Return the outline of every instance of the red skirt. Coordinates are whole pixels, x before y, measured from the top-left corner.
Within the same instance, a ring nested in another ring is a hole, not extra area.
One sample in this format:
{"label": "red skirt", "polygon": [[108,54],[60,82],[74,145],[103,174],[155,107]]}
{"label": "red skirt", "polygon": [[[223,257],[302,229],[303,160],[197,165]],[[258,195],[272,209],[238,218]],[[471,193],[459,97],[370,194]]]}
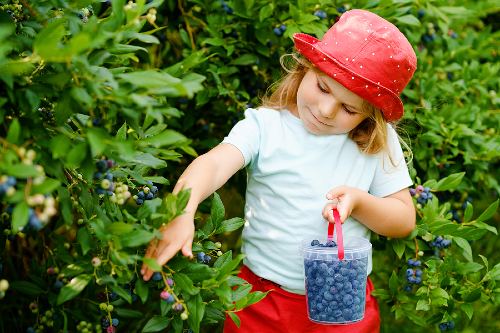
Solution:
{"label": "red skirt", "polygon": [[285,291],[276,284],[268,280],[261,278],[253,273],[248,267],[244,266],[238,276],[252,284],[252,291],[256,291],[269,292],[265,298],[259,302],[243,309],[236,313],[239,317],[242,324],[239,329],[231,319],[227,316],[224,326],[224,333],[277,333],[281,332],[294,333],[378,333],[380,330],[380,319],[379,308],[376,299],[370,294],[374,289],[373,284],[369,278],[367,279],[365,315],[361,321],[352,324],[342,325],[325,325],[312,322],[308,317],[307,313],[306,296]]}

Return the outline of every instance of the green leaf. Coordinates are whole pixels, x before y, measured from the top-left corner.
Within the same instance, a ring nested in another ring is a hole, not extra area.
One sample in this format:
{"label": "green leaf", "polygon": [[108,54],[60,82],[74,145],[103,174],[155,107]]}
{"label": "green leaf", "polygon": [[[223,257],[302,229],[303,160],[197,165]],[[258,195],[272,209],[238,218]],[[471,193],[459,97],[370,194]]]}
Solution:
{"label": "green leaf", "polygon": [[245,221],[244,219],[237,217],[227,220],[223,221],[219,228],[217,228],[216,233],[230,232],[238,229],[244,225]]}
{"label": "green leaf", "polygon": [[10,124],[6,139],[7,139],[8,142],[15,144],[19,144],[20,135],[21,131],[21,127],[19,122],[17,118],[14,118],[11,124]]}
{"label": "green leaf", "polygon": [[223,266],[222,265],[218,273],[218,279],[222,279],[225,276],[229,274],[238,267],[241,261],[243,260],[244,256],[243,254],[239,254],[232,260],[228,262],[225,262]]}
{"label": "green leaf", "polygon": [[117,235],[121,235],[132,232],[133,229],[134,231],[134,227],[133,225],[122,222],[116,222],[107,226],[107,230],[112,234]]}
{"label": "green leaf", "polygon": [[87,152],[87,144],[85,143],[80,143],[70,149],[69,153],[67,153],[67,158],[66,160],[69,166],[74,167],[79,167],[82,161],[86,158]]}
{"label": "green leaf", "polygon": [[33,186],[31,192],[33,194],[39,193],[40,194],[49,194],[55,190],[60,186],[61,182],[57,180],[49,178],[45,178],[45,180],[40,184]]}
{"label": "green leaf", "polygon": [[262,22],[267,18],[271,16],[272,16],[274,8],[273,4],[271,3],[262,7],[259,12],[259,21]]}
{"label": "green leaf", "polygon": [[241,323],[239,318],[237,314],[233,312],[230,311],[228,312],[227,313],[231,319],[235,324],[238,328],[240,327]]}
{"label": "green leaf", "polygon": [[27,203],[23,201],[15,206],[12,217],[12,228],[14,232],[17,232],[22,228],[28,223],[29,211],[29,207]]}
{"label": "green leaf", "polygon": [[474,312],[472,304],[468,303],[463,303],[460,307],[462,311],[466,314],[469,319],[470,320],[471,320]]}
{"label": "green leaf", "polygon": [[152,240],[154,238],[154,234],[145,230],[139,230],[134,230],[133,231],[122,236],[120,239],[122,246],[127,247],[137,247],[145,244]]}
{"label": "green leaf", "polygon": [[19,178],[22,178],[35,177],[39,175],[39,173],[33,165],[19,164],[15,164],[17,165],[9,165],[4,167],[5,172],[9,175]]}
{"label": "green leaf", "polygon": [[473,214],[473,205],[469,202],[467,200],[466,207],[464,214],[463,222],[469,222]]}
{"label": "green leaf", "polygon": [[232,292],[231,298],[233,302],[237,301],[249,294],[252,288],[252,285],[250,284],[244,284],[240,286],[235,290],[233,291]]}
{"label": "green leaf", "polygon": [[484,229],[489,231],[497,235],[498,233],[497,229],[493,226],[490,225],[486,223],[477,221],[472,224],[475,227],[480,229]]}
{"label": "green leaf", "polygon": [[132,303],[132,298],[130,294],[123,288],[117,285],[113,286],[111,286],[111,290],[113,291],[119,296],[125,300],[130,304]]}
{"label": "green leaf", "polygon": [[416,305],[416,310],[419,311],[429,311],[430,309],[429,302],[425,299],[419,299]]}
{"label": "green leaf", "polygon": [[472,262],[462,263],[458,262],[455,267],[457,272],[460,274],[464,275],[470,273],[480,271],[484,266],[478,263]]}
{"label": "green leaf", "polygon": [[151,258],[143,258],[143,261],[151,270],[156,271],[160,271],[162,270],[162,266],[158,264],[156,260]]}
{"label": "green leaf", "polygon": [[[488,207],[477,219],[479,222],[488,220],[497,212],[499,204],[499,200],[497,200],[488,206]],[[495,234],[497,234],[496,231]]]}
{"label": "green leaf", "polygon": [[215,268],[219,268],[223,266],[232,260],[232,252],[231,250],[218,257],[217,259],[214,263],[213,267]]}
{"label": "green leaf", "polygon": [[187,141],[186,137],[178,132],[173,130],[167,129],[157,135],[143,139],[142,138],[141,143],[149,144],[155,147],[171,146],[171,145]]}
{"label": "green leaf", "polygon": [[459,185],[462,180],[462,179],[465,174],[465,172],[460,172],[462,173],[456,173],[442,179],[436,184],[435,190],[438,191],[442,191],[454,189]]}
{"label": "green leaf", "polygon": [[395,271],[393,271],[389,280],[389,287],[392,294],[396,294],[397,293],[398,285],[398,277]]}
{"label": "green leaf", "polygon": [[185,291],[186,292],[191,295],[195,295],[199,293],[199,288],[198,288],[193,285],[193,281],[185,274],[181,273],[177,273],[173,275],[173,278],[178,287]]}
{"label": "green leaf", "polygon": [[244,66],[257,64],[258,58],[255,54],[246,54],[239,57],[232,62],[232,64],[237,65],[242,65]]}
{"label": "green leaf", "polygon": [[448,299],[450,298],[449,294],[443,289],[441,288],[438,288],[431,290],[431,296],[434,298],[441,298]]}
{"label": "green leaf", "polygon": [[138,279],[136,282],[135,287],[135,291],[141,300],[143,304],[146,303],[148,296],[149,290],[148,286],[144,283],[142,279]]}
{"label": "green leaf", "polygon": [[404,241],[403,241],[399,239],[392,239],[391,242],[390,242],[393,248],[393,249],[399,258],[401,259],[404,253],[406,245],[405,245]]}
{"label": "green leaf", "polygon": [[397,21],[403,24],[413,26],[420,26],[420,22],[415,16],[411,15],[402,15],[404,16],[396,17],[396,19]]}
{"label": "green leaf", "polygon": [[470,245],[468,241],[462,238],[458,237],[453,237],[453,241],[464,251],[462,253],[466,259],[467,260],[470,262],[474,261],[473,260],[472,254],[472,250]]}
{"label": "green leaf", "polygon": [[102,130],[98,128],[89,128],[87,132],[87,139],[89,143],[90,149],[91,147],[92,156],[97,157],[95,156],[101,155],[104,151],[106,147],[107,138],[107,134]]}
{"label": "green leaf", "polygon": [[170,321],[170,319],[166,317],[160,316],[153,316],[146,324],[142,330],[143,333],[152,332],[158,332],[163,330],[169,325]]}
{"label": "green leaf", "polygon": [[57,298],[57,306],[72,299],[82,292],[91,280],[93,275],[87,274],[83,274],[73,278],[70,282],[61,289]]}
{"label": "green leaf", "polygon": [[87,229],[85,228],[80,228],[77,233],[77,240],[80,245],[81,246],[83,255],[87,254],[91,248],[91,238],[89,233]]}
{"label": "green leaf", "polygon": [[472,290],[466,293],[465,294],[463,298],[465,302],[471,303],[477,300],[481,297],[481,288],[479,287],[477,288]]}
{"label": "green leaf", "polygon": [[144,317],[144,313],[140,311],[122,308],[123,307],[118,307],[114,309],[119,317],[130,318],[138,318],[136,319],[142,318]]}
{"label": "green leaf", "polygon": [[500,263],[498,263],[489,271],[487,273],[485,277],[485,280],[500,280]]}
{"label": "green leaf", "polygon": [[202,298],[200,294],[198,294],[195,296],[190,298],[186,303],[189,313],[188,322],[191,329],[196,333],[200,333],[200,324],[203,318],[205,311],[205,305]]}
{"label": "green leaf", "polygon": [[221,199],[219,195],[215,192],[212,201],[211,209],[211,213],[210,215],[215,228],[219,228],[218,227],[220,223],[224,218],[225,214],[225,210]]}
{"label": "green leaf", "polygon": [[18,292],[31,296],[38,296],[46,292],[36,284],[26,281],[12,281],[9,288]]}

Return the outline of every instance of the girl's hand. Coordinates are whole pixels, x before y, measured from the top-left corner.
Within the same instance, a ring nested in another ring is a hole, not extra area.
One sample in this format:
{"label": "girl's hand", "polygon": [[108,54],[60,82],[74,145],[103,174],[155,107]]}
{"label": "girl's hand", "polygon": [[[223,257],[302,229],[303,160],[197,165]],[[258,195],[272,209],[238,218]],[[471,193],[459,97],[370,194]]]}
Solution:
{"label": "girl's hand", "polygon": [[352,212],[358,204],[359,200],[359,193],[362,192],[358,189],[346,186],[342,186],[334,188],[327,193],[326,198],[331,201],[324,206],[322,214],[325,219],[330,223],[334,223],[334,219],[332,210],[335,208],[339,211],[340,218],[342,223],[352,214]]}
{"label": "girl's hand", "polygon": [[[170,223],[160,228],[160,231],[163,235],[162,239],[154,239],[150,242],[144,258],[154,258],[161,267],[168,262],[180,249],[183,255],[192,258],[192,244],[195,230],[194,223],[194,217],[187,213],[186,213],[171,221]],[[145,281],[148,281],[155,272],[145,264],[142,264],[141,273]]]}

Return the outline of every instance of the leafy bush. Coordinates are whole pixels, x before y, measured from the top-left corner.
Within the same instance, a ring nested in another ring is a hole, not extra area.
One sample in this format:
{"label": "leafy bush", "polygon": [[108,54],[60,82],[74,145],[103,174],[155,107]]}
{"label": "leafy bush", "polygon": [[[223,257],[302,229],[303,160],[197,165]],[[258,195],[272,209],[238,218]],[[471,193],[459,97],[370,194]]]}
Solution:
{"label": "leafy bush", "polygon": [[[230,213],[227,220],[218,194],[200,206],[194,248],[200,263],[177,256],[148,284],[137,277],[146,244],[158,235],[157,228],[182,212],[190,193],[170,194],[172,184],[192,158],[219,143],[248,105],[256,105],[268,86],[280,76],[279,56],[292,51],[291,34],[300,31],[320,36],[348,6],[340,2],[303,0],[296,3],[261,1],[124,1],[72,1],[50,0],[31,2],[14,0],[0,2],[0,198],[1,220],[0,305],[3,331],[101,330],[146,331],[217,330],[226,313],[238,322],[236,311],[263,298],[264,294],[250,292],[250,286],[234,276],[242,258],[235,235],[227,234],[241,227],[243,220]],[[416,332],[415,325],[399,325],[408,320],[420,326],[449,329],[452,323],[462,330],[499,330],[498,320],[478,320],[492,314],[499,303],[497,228],[484,222],[492,218],[497,222],[499,141],[498,92],[497,33],[487,22],[494,22],[493,1],[356,1],[352,7],[370,9],[398,25],[417,49],[418,71],[404,95],[406,111],[401,128],[406,131],[413,147],[412,177],[425,188],[414,188],[419,225],[412,235],[400,241],[374,237],[374,279],[382,310],[383,331]],[[222,191],[243,192],[245,175],[239,172]],[[242,211],[233,195],[223,198],[228,209]]]}

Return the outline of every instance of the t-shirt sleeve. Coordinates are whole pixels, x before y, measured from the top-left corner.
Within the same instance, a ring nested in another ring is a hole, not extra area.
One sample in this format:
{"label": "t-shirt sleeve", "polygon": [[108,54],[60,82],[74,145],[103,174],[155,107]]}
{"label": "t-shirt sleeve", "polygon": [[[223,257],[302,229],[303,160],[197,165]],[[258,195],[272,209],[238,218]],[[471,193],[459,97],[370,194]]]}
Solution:
{"label": "t-shirt sleeve", "polygon": [[254,161],[258,153],[260,142],[260,128],[258,120],[257,110],[253,109],[247,109],[245,112],[245,118],[237,123],[231,130],[229,134],[223,139],[222,143],[226,143],[231,144],[241,151],[245,161],[244,165],[245,167]]}
{"label": "t-shirt sleeve", "polygon": [[401,146],[396,131],[388,124],[388,149],[390,156],[385,152],[379,153],[379,157],[373,180],[369,190],[370,193],[379,197],[384,197],[395,193],[413,184],[408,169]]}

